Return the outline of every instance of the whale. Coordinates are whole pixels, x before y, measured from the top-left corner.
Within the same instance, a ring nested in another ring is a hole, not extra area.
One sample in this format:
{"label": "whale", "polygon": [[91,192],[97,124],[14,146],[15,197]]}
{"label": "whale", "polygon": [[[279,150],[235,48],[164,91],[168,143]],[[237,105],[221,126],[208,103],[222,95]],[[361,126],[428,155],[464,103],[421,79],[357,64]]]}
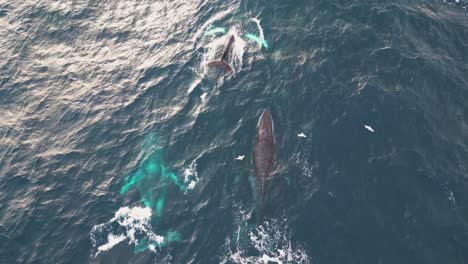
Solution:
{"label": "whale", "polygon": [[262,113],[257,124],[256,133],[253,151],[254,172],[257,188],[260,206],[263,206],[266,195],[268,183],[271,178],[271,175],[274,168],[276,149],[274,130],[274,126],[272,116],[269,110],[265,109]]}
{"label": "whale", "polygon": [[227,61],[228,56],[231,51],[232,51],[233,45],[235,43],[235,39],[234,35],[231,35],[228,40],[224,47],[223,53],[220,59],[219,60],[215,60],[208,63],[208,66],[212,68],[220,68],[229,73],[232,74],[234,73],[234,69],[232,67]]}

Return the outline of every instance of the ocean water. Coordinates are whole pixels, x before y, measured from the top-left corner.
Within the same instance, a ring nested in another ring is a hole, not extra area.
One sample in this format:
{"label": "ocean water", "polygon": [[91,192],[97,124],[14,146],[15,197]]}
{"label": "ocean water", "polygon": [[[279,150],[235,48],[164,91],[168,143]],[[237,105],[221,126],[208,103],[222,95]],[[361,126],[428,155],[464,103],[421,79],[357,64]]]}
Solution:
{"label": "ocean water", "polygon": [[[368,1],[347,0],[279,1],[167,1],[125,0],[12,1],[0,0],[0,263],[381,263],[468,263],[468,2],[460,0]],[[276,165],[261,218],[254,217],[257,204],[252,162],[252,149],[258,117],[265,108],[272,112],[276,144]],[[206,66],[219,56],[229,35],[237,37],[228,59],[235,71],[231,76]]]}

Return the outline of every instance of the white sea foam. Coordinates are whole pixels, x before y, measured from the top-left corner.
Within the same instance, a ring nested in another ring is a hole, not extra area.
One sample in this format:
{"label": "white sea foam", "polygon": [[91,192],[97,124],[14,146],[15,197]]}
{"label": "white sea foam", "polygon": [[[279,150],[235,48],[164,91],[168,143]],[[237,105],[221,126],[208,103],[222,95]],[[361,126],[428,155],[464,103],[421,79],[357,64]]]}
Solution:
{"label": "white sea foam", "polygon": [[257,18],[251,18],[251,20],[255,23],[256,23],[258,29],[259,35],[259,37],[261,41],[261,42],[257,44],[259,44],[259,48],[261,49],[264,41],[265,40],[264,37],[264,33],[263,29],[260,24],[260,20]]}
{"label": "white sea foam", "polygon": [[204,93],[201,95],[200,94],[200,98],[203,104],[204,103],[206,102],[206,98],[207,94],[206,92]]}
{"label": "white sea foam", "polygon": [[114,247],[114,246],[118,244],[126,239],[126,236],[122,235],[117,235],[119,236],[114,235],[111,233],[109,233],[107,239],[108,243],[102,245],[98,247],[98,251],[100,252],[103,251],[107,251]]}
{"label": "white sea foam", "polygon": [[279,219],[272,219],[264,221],[261,225],[253,227],[249,227],[245,222],[247,215],[245,211],[241,210],[237,210],[236,220],[238,227],[234,238],[228,237],[221,251],[220,259],[220,263],[258,264],[275,263],[283,264],[284,263],[312,263],[305,249],[299,244],[291,241],[291,232],[286,222],[287,218]]}
{"label": "white sea foam", "polygon": [[156,234],[152,231],[152,227],[150,222],[152,213],[150,208],[137,206],[132,208],[128,207],[123,207],[118,210],[112,219],[105,223],[94,226],[90,235],[92,241],[93,247],[97,250],[96,255],[102,252],[110,250],[116,245],[126,240],[127,240],[129,245],[137,246],[140,241],[147,241],[148,248],[153,251],[157,250],[154,244],[161,245],[164,241],[164,237]]}
{"label": "white sea foam", "polygon": [[184,184],[188,185],[187,186],[187,189],[190,190],[194,189],[199,181],[199,177],[198,176],[196,159],[191,162],[191,163],[188,167],[184,169],[184,174],[183,172],[184,178]]}

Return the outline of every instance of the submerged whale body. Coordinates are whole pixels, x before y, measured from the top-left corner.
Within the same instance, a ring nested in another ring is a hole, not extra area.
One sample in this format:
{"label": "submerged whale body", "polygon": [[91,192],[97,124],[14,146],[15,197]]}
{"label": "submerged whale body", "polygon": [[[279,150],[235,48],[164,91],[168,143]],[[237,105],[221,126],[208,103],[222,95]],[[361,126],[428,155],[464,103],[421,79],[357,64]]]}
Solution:
{"label": "submerged whale body", "polygon": [[254,171],[259,194],[260,202],[259,200],[261,206],[264,201],[266,193],[266,186],[269,180],[274,167],[275,153],[276,149],[275,145],[274,132],[273,122],[271,114],[269,110],[264,110],[259,120],[257,125],[256,136],[254,146],[253,156],[254,166]]}

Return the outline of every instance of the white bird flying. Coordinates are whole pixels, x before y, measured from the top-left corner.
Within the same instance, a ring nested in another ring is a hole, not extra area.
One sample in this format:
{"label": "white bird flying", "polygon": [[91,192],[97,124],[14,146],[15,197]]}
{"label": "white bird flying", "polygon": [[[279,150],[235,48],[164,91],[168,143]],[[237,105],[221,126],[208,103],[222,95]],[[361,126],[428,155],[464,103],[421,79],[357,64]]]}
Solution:
{"label": "white bird flying", "polygon": [[364,125],[365,128],[369,131],[373,133],[375,132],[373,128],[372,127],[368,125]]}
{"label": "white bird flying", "polygon": [[240,155],[234,159],[242,161],[244,159],[245,155]]}
{"label": "white bird flying", "polygon": [[301,133],[296,136],[303,138],[306,138],[306,135],[305,134],[301,132]]}

